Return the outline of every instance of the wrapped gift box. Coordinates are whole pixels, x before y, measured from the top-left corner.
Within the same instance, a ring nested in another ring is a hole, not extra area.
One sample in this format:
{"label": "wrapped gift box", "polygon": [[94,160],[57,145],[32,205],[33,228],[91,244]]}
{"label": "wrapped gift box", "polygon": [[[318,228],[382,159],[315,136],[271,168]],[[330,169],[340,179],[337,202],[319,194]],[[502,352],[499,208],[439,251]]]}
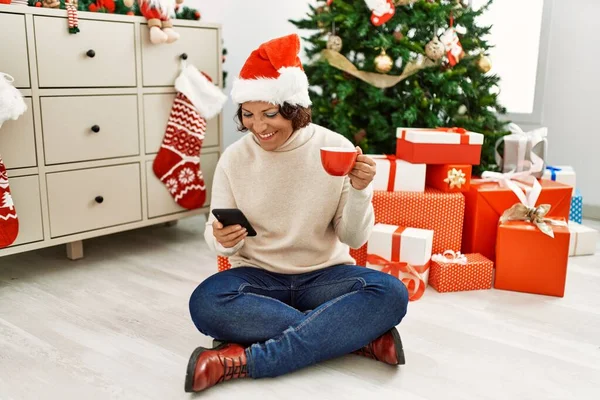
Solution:
{"label": "wrapped gift box", "polygon": [[439,254],[432,257],[429,275],[429,285],[439,292],[452,292],[491,289],[493,281],[494,265],[492,261],[479,254],[469,254],[457,256],[454,254],[448,258],[443,255]]}
{"label": "wrapped gift box", "polygon": [[[466,204],[462,243],[462,253],[479,253],[493,261],[495,260],[495,251],[497,232],[497,227],[501,214],[520,200],[510,188],[501,187],[499,183],[474,179],[471,183],[470,191],[465,194]],[[551,208],[548,217],[568,218],[571,201],[571,188],[561,183],[548,180],[540,180],[542,191],[535,205],[550,204]]]}
{"label": "wrapped gift box", "polygon": [[484,136],[480,133],[470,132],[460,128],[440,128],[436,129],[416,128],[397,128],[396,156],[411,163],[422,164],[460,164],[479,165]]}
{"label": "wrapped gift box", "polygon": [[374,190],[394,191],[423,192],[425,188],[426,164],[413,164],[403,160],[398,159],[394,156],[378,155],[369,155],[376,163],[376,174],[373,181],[373,186]]}
{"label": "wrapped gift box", "polygon": [[227,270],[231,268],[231,265],[228,258],[223,256],[217,256],[217,263],[218,271],[221,272]]}
{"label": "wrapped gift box", "polygon": [[499,289],[561,297],[564,296],[570,240],[570,234],[568,226],[556,226],[550,225],[554,233],[554,238],[542,233],[534,224],[524,221],[509,221],[498,226],[495,282],[494,288]]}
{"label": "wrapped gift box", "polygon": [[575,195],[571,198],[571,203],[569,216],[569,220],[581,224],[583,219],[582,217],[583,207],[583,199],[580,191],[576,188]]}
{"label": "wrapped gift box", "polygon": [[[535,165],[537,170],[532,174],[537,178],[541,178],[544,172],[546,161],[548,143],[547,136],[547,128],[544,127],[525,132],[516,124],[510,123],[507,127],[512,133],[499,139],[496,144],[496,161],[503,172],[520,172],[525,171]],[[504,145],[503,156],[499,156],[498,147],[503,141]]]}
{"label": "wrapped gift box", "polygon": [[472,165],[458,164],[443,164],[441,165],[427,165],[426,184],[427,186],[446,192],[465,192],[469,191],[470,187],[472,169]]}
{"label": "wrapped gift box", "polygon": [[432,252],[433,230],[402,227],[378,223],[374,226],[367,244],[367,262],[366,266],[396,276],[408,287],[410,301],[418,300],[422,295],[427,284],[429,264]]}
{"label": "wrapped gift box", "polygon": [[555,181],[565,184],[573,188],[573,196],[575,196],[576,180],[576,174],[574,170],[571,166],[547,166],[542,177],[544,179]]}
{"label": "wrapped gift box", "polygon": [[[381,223],[399,226],[406,226],[434,231],[433,240],[433,252],[440,253],[448,249],[460,252],[462,235],[465,201],[464,195],[460,193],[446,193],[427,187],[423,193],[411,192],[397,192],[375,191],[373,197],[373,204],[375,216],[375,223]],[[358,265],[366,265],[367,245],[350,251]]]}
{"label": "wrapped gift box", "polygon": [[569,229],[571,233],[569,251],[569,256],[574,256],[591,255],[595,254],[598,240],[598,231],[575,222],[569,220]]}

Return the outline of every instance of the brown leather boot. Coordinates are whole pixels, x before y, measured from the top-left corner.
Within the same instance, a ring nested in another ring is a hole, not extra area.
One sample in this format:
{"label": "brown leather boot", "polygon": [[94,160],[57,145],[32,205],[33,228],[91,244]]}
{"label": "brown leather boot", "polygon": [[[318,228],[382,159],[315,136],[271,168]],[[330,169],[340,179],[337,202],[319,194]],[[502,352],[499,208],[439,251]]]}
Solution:
{"label": "brown leather boot", "polygon": [[245,350],[242,346],[232,343],[226,343],[214,349],[208,349],[201,347],[195,349],[190,358],[187,369],[185,387],[185,392],[197,392],[202,391],[219,383],[228,380],[247,377],[247,363]]}
{"label": "brown leather boot", "polygon": [[398,332],[395,327],[370,343],[366,346],[352,353],[370,358],[392,365],[405,365],[405,358],[402,343]]}

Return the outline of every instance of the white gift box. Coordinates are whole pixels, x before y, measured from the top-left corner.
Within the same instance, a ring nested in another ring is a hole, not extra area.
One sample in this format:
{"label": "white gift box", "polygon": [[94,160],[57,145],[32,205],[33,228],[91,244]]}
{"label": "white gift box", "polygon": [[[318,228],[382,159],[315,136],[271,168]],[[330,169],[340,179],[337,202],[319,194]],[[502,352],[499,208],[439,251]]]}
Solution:
{"label": "white gift box", "polygon": [[575,222],[569,220],[569,229],[571,233],[570,239],[569,256],[574,256],[591,255],[595,254],[598,237],[598,231]]}
{"label": "white gift box", "polygon": [[[527,132],[522,131],[520,127],[511,122],[508,126],[512,133],[499,139],[496,144],[496,161],[504,173],[513,171],[518,172],[533,170],[532,175],[537,178],[541,178],[544,172],[546,159],[548,150],[547,129],[548,128],[544,127]],[[504,147],[503,156],[499,155],[498,148],[501,142],[504,142]]]}
{"label": "white gift box", "polygon": [[[419,271],[419,267],[427,266],[431,258],[432,252],[433,234],[433,230],[428,230],[413,228],[407,228],[379,223],[374,226],[370,237],[367,244],[367,267],[381,271],[386,268],[383,266],[369,262],[370,256],[378,256],[387,261],[392,262],[403,262],[409,264]],[[420,276],[426,285],[428,279],[429,267]],[[399,280],[408,274],[400,272]]]}
{"label": "white gift box", "polygon": [[373,186],[374,190],[391,191],[424,192],[425,188],[426,172],[426,164],[415,164],[402,160],[398,159],[394,156],[376,155],[367,155],[376,162],[376,174],[373,181]]}
{"label": "white gift box", "polygon": [[576,174],[574,170],[571,166],[547,166],[542,177],[542,178],[559,182],[573,187],[573,196],[575,196],[576,180]]}

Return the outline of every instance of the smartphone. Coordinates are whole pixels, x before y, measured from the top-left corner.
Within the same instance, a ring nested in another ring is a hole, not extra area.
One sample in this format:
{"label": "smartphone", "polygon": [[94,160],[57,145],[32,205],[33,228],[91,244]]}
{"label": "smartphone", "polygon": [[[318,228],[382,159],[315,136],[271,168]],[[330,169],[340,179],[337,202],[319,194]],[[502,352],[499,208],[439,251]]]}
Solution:
{"label": "smartphone", "polygon": [[247,230],[248,236],[252,237],[258,235],[254,229],[251,225],[246,217],[241,210],[233,208],[231,209],[216,209],[212,210],[212,213],[215,217],[223,226],[239,225]]}

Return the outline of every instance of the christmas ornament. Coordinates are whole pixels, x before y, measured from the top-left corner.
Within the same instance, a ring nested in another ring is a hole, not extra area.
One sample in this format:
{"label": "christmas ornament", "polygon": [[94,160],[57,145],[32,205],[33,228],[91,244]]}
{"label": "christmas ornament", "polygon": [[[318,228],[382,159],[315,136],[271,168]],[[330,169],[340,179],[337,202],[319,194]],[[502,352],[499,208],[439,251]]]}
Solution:
{"label": "christmas ornament", "polygon": [[367,134],[365,129],[360,129],[354,136],[354,143],[357,145],[363,141],[366,138]]}
{"label": "christmas ornament", "polygon": [[327,0],[327,6],[330,6],[333,2],[333,0]]}
{"label": "christmas ornament", "polygon": [[375,65],[375,69],[379,72],[384,73],[384,74],[389,72],[392,68],[393,64],[393,60],[386,53],[384,49],[382,49],[380,55],[376,57],[374,61]]}
{"label": "christmas ornament", "polygon": [[451,169],[453,170],[449,170],[447,176],[448,177],[444,179],[444,182],[449,184],[450,188],[451,189],[455,188],[453,187],[461,188],[463,184],[466,184],[466,175],[462,170],[454,168]]}
{"label": "christmas ornament", "polygon": [[77,10],[78,4],[77,0],[65,0],[65,7],[67,11],[68,21],[68,30],[70,34],[75,34],[80,32],[78,25],[78,17]]}
{"label": "christmas ornament", "polygon": [[454,66],[463,58],[465,54],[464,52],[456,31],[453,25],[453,17],[451,17],[450,22],[450,27],[444,32],[440,38],[442,43],[445,47],[448,60],[450,66]]}
{"label": "christmas ornament", "polygon": [[380,26],[384,24],[390,20],[395,13],[395,8],[393,0],[365,0],[366,5],[372,12],[371,19],[370,17],[371,23],[375,26]]}
{"label": "christmas ornament", "polygon": [[397,31],[393,33],[394,39],[398,42],[400,42],[404,37],[403,33],[399,31]]}
{"label": "christmas ornament", "polygon": [[[137,0],[141,12],[148,22],[148,27],[150,30],[150,42],[154,44],[172,43],[178,40],[180,35],[173,30],[173,25],[170,16],[174,14],[176,4],[181,4],[184,0]],[[129,4],[133,5],[133,0],[125,0],[125,5]]]}
{"label": "christmas ornament", "polygon": [[326,49],[321,52],[322,57],[333,67],[343,71],[343,75],[348,79],[355,77],[375,87],[382,89],[392,87],[410,76],[423,69],[438,65],[429,59],[420,59],[408,63],[405,67],[401,75],[396,76],[358,70],[357,67],[342,54],[331,50]]}
{"label": "christmas ornament", "polygon": [[200,166],[200,154],[206,128],[206,120],[212,118],[220,112],[227,98],[218,87],[214,85],[208,76],[199,72],[196,68],[190,65],[185,65],[175,83],[177,92],[168,121],[165,136],[153,164],[154,173],[166,187],[173,198],[181,207],[188,209],[195,209],[203,206],[206,196],[206,187]]}
{"label": "christmas ornament", "polygon": [[482,55],[478,58],[477,62],[477,66],[481,72],[486,73],[490,71],[492,67],[492,64],[490,58],[484,55]]}
{"label": "christmas ornament", "polygon": [[340,52],[342,48],[343,45],[342,38],[336,35],[331,35],[329,36],[327,44],[327,49],[334,50],[332,51]]}
{"label": "christmas ornament", "polygon": [[460,115],[464,115],[466,114],[468,110],[466,106],[467,105],[463,105],[459,106],[458,110],[458,114]]}
{"label": "christmas ornament", "polygon": [[443,57],[445,49],[443,44],[438,40],[437,36],[433,36],[435,37],[427,44],[425,48],[425,52],[428,58],[435,61],[439,60]]}
{"label": "christmas ornament", "polygon": [[18,236],[19,224],[15,207],[11,195],[7,173],[3,160],[0,155],[0,248],[6,247],[12,244]]}

